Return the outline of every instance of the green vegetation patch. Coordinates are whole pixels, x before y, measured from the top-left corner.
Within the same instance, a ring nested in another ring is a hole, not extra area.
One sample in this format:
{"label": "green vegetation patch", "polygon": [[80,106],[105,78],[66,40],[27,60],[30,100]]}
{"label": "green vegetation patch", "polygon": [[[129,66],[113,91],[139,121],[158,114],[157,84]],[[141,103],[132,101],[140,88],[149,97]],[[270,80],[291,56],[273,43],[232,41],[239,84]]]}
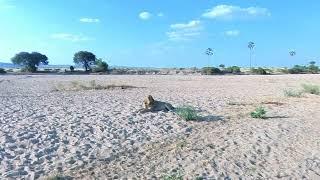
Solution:
{"label": "green vegetation patch", "polygon": [[316,95],[320,95],[320,87],[318,85],[306,84],[302,84],[303,89],[305,93],[313,94]]}
{"label": "green vegetation patch", "polygon": [[197,112],[193,107],[189,106],[184,106],[176,108],[175,112],[176,112],[178,116],[187,121],[194,121],[199,119],[200,117],[197,113]]}
{"label": "green vegetation patch", "polygon": [[213,75],[222,74],[222,72],[219,68],[213,67],[205,67],[203,68],[202,69],[201,74],[206,75]]}
{"label": "green vegetation patch", "polygon": [[265,116],[267,112],[265,109],[266,108],[260,107],[259,107],[254,111],[250,113],[252,114],[250,114],[252,118],[263,119],[267,118]]}
{"label": "green vegetation patch", "polygon": [[0,68],[0,74],[5,74],[8,73],[4,70],[6,69]]}
{"label": "green vegetation patch", "polygon": [[175,171],[177,172],[172,172],[161,177],[162,180],[183,180],[183,174],[179,171]]}
{"label": "green vegetation patch", "polygon": [[284,95],[287,97],[298,97],[298,98],[302,96],[303,93],[304,92],[295,90],[287,89],[285,90],[284,91]]}
{"label": "green vegetation patch", "polygon": [[251,73],[259,75],[267,75],[267,69],[265,69],[260,67],[258,68],[251,68],[250,72],[251,70]]}

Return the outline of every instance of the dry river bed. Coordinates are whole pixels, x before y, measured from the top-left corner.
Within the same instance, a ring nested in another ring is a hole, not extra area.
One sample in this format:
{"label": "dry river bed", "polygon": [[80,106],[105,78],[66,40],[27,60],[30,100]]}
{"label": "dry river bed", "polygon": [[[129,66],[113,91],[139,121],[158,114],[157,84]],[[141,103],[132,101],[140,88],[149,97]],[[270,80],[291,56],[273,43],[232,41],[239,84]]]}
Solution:
{"label": "dry river bed", "polygon": [[[320,96],[305,94],[300,98],[284,96],[284,89],[301,89],[301,83],[320,84],[320,75],[229,76],[149,76],[81,75],[18,75],[0,76],[0,179],[45,179],[50,176],[60,175],[70,179],[165,179],[172,178],[195,179],[320,179]],[[202,117],[199,121],[186,121],[180,118],[173,112],[162,112],[141,114],[136,112],[142,107],[142,100],[149,94],[158,100],[168,102],[176,106],[189,105],[195,107]],[[116,87],[100,90],[79,90],[65,88],[79,83],[92,84],[92,80],[101,86],[116,85],[129,87],[123,88]],[[266,119],[252,119],[249,113],[261,106],[267,110]]]}

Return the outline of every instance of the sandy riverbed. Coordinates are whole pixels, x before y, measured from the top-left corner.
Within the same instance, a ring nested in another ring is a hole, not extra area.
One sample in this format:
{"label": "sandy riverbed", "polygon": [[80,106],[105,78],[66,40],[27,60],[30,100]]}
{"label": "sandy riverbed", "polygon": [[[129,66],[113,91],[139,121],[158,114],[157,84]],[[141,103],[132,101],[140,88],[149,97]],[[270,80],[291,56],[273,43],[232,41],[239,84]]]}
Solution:
{"label": "sandy riverbed", "polygon": [[[284,96],[283,89],[300,89],[302,83],[320,84],[320,75],[236,76],[81,76],[37,75],[35,76],[0,76],[0,179],[30,179],[59,174],[76,178],[89,179],[119,179],[128,178],[145,179],[167,177],[171,175],[182,176],[186,179],[202,178],[207,179],[231,178],[254,179],[275,179],[279,178],[290,179],[320,179],[320,96],[306,94],[299,98],[289,98]],[[174,106],[189,105],[195,107],[203,118],[200,122],[186,122],[172,112],[166,112],[139,114],[135,112],[141,108],[143,99],[150,94],[160,101],[171,102]],[[72,81],[87,82],[92,80],[105,85],[129,85],[137,88],[98,90],[66,91],[56,91],[57,86],[70,84]],[[252,119],[249,114],[260,105],[267,109],[267,119]]]}

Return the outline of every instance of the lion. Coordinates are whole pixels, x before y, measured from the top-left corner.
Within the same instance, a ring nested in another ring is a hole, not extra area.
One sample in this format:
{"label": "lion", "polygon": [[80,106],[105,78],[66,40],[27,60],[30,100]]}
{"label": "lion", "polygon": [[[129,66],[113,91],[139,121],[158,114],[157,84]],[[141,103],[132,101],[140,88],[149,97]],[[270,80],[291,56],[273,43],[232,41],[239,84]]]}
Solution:
{"label": "lion", "polygon": [[144,105],[144,108],[139,111],[142,113],[151,112],[166,111],[164,112],[173,111],[175,108],[169,103],[153,100],[155,99],[150,95],[143,101]]}

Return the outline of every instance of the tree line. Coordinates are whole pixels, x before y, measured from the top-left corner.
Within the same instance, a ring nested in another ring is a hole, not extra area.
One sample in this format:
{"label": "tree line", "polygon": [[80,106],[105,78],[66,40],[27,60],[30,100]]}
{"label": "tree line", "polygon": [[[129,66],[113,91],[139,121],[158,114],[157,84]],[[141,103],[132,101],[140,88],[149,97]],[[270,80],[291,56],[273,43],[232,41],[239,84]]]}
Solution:
{"label": "tree line", "polygon": [[[43,54],[36,52],[29,53],[27,52],[20,52],[14,56],[11,60],[13,64],[24,66],[23,70],[30,72],[36,72],[40,64],[41,65],[48,65],[49,61],[47,56]],[[75,53],[73,59],[74,63],[78,65],[82,65],[86,72],[90,71],[99,72],[104,72],[108,71],[108,64],[100,58],[101,59],[97,59],[95,54],[91,52],[85,51],[80,51]],[[318,73],[320,70],[318,66],[316,66],[314,61],[311,61],[309,66],[302,66],[296,65],[292,68],[287,70],[289,74],[290,73]],[[216,73],[220,72],[220,69],[212,67],[210,67],[210,61],[211,57],[213,57],[215,53],[213,48],[207,48],[205,53],[208,57],[208,67],[203,67],[208,74],[213,74],[209,72],[213,72]],[[251,71],[258,71],[262,74],[266,74],[265,71],[261,68],[256,69],[252,68],[253,52],[256,46],[255,42],[250,41],[247,46],[250,51],[250,67]],[[219,67],[226,72],[238,73],[240,72],[240,68],[236,66],[233,66],[226,68],[222,63]],[[296,56],[297,52],[293,50],[288,52],[291,57]],[[74,71],[75,68],[72,66],[70,66],[70,71]],[[91,65],[94,65],[94,69],[92,69]]]}

